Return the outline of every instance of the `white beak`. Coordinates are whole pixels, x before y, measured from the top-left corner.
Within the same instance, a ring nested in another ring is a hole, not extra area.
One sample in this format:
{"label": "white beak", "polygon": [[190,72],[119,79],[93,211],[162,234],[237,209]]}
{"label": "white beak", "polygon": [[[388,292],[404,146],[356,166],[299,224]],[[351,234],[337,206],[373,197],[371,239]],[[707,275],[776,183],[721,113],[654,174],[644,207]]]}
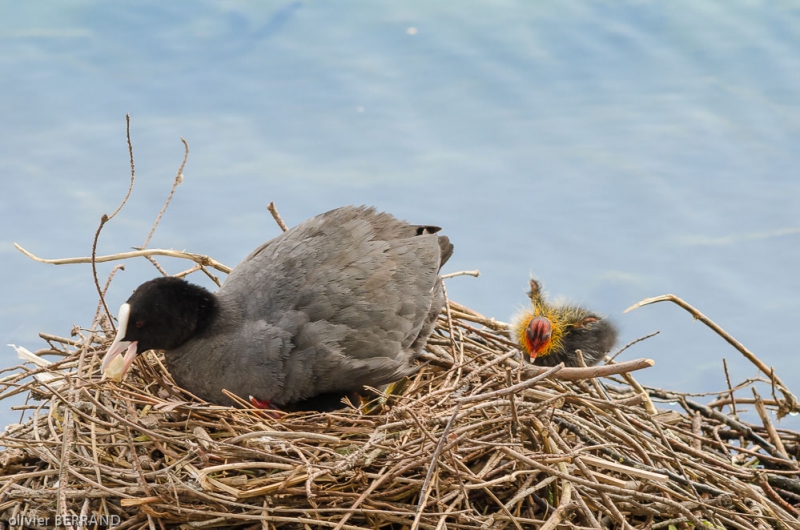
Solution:
{"label": "white beak", "polygon": [[[137,342],[123,341],[122,339],[126,336],[129,317],[130,315],[130,305],[126,303],[121,306],[119,313],[117,333],[113,342],[106,354],[102,363],[101,368],[105,376],[116,381],[120,381],[129,368],[137,354]],[[124,357],[120,358],[119,355],[127,347]]]}

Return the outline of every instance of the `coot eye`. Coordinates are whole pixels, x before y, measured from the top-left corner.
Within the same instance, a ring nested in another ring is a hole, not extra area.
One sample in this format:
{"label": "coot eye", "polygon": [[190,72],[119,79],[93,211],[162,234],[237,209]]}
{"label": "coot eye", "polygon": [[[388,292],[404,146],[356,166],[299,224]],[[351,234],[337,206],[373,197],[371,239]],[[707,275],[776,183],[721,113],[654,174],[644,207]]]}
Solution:
{"label": "coot eye", "polygon": [[141,329],[144,326],[145,322],[141,320],[135,322],[135,326],[137,329]]}

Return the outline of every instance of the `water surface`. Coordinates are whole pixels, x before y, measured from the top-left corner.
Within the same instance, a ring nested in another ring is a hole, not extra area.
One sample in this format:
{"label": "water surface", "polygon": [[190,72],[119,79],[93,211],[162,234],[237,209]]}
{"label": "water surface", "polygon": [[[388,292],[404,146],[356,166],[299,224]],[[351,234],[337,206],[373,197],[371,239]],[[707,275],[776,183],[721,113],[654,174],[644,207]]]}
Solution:
{"label": "water surface", "polygon": [[[127,5],[88,0],[77,3],[6,3],[0,22],[0,205],[3,302],[0,306],[0,340],[39,349],[38,331],[67,335],[74,324],[89,326],[97,302],[89,266],[51,266],[34,263],[12,248],[13,240],[43,257],[87,256],[101,215],[115,210],[128,186],[129,168],[124,115],[131,113],[136,165],[135,191],[124,210],[103,231],[98,251],[109,254],[142,245],[182,159],[181,136],[192,146],[185,177],[150,246],[205,253],[231,266],[278,230],[264,206],[275,200],[289,225],[343,204],[371,204],[409,220],[443,226],[457,248],[445,272],[480,268],[481,278],[460,277],[447,282],[451,298],[504,321],[524,305],[527,280],[534,273],[549,291],[611,315],[622,329],[621,344],[658,329],[662,334],[625,352],[622,357],[653,357],[658,366],[637,376],[646,384],[697,392],[725,389],[722,358],[728,358],[734,382],[756,375],[756,369],[718,337],[675,305],[661,304],[623,315],[621,310],[646,297],[673,292],[689,301],[752,349],[797,391],[800,387],[792,321],[800,306],[800,178],[800,12],[790,3],[709,2],[475,2],[452,7],[421,2],[143,2]],[[115,309],[137,285],[158,272],[143,260],[128,263],[112,284],[108,302]],[[3,365],[15,364],[11,348],[0,350]],[[186,264],[161,260],[170,273],[185,269]],[[112,265],[99,266],[104,278]]]}

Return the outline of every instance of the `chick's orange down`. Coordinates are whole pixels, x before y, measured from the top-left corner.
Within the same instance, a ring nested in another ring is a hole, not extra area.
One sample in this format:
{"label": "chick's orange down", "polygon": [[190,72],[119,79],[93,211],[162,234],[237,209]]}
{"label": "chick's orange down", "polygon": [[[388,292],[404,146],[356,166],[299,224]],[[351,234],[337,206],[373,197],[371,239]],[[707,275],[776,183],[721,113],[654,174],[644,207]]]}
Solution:
{"label": "chick's orange down", "polygon": [[579,306],[551,304],[546,300],[538,280],[531,279],[529,296],[532,304],[531,309],[523,311],[516,319],[512,327],[513,333],[523,352],[534,364],[542,366],[553,366],[562,362],[567,366],[575,367],[580,365],[575,350],[580,350],[587,366],[596,365],[616,343],[618,332],[616,326],[609,320],[601,315]]}

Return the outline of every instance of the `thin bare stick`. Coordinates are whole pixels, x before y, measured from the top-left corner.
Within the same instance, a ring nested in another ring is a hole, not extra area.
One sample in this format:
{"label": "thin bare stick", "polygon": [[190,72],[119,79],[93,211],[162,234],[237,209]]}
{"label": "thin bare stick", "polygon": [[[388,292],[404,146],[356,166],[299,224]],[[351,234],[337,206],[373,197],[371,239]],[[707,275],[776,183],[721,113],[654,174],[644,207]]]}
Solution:
{"label": "thin bare stick", "polygon": [[736,408],[736,401],[734,395],[734,390],[732,386],[727,363],[726,358],[723,357],[723,366],[727,384],[729,391],[730,405],[733,417],[738,420],[738,416]]}
{"label": "thin bare stick", "polygon": [[[116,261],[133,258],[159,255],[178,258],[188,259],[202,265],[213,268],[227,274],[233,269],[207,256],[198,254],[181,251],[162,249],[146,249],[113,254],[112,255],[96,256],[94,261],[98,263]],[[53,259],[40,258],[26,250],[16,243],[13,244],[17,249],[30,258],[38,262],[56,265],[92,263],[92,257],[84,257]]]}
{"label": "thin bare stick", "polygon": [[61,453],[60,458],[58,493],[58,512],[67,522],[65,526],[70,530],[73,528],[69,521],[68,516],[69,512],[67,503],[66,490],[68,487],[70,472],[70,450],[73,432],[72,425],[73,422],[71,410],[67,408],[64,412],[64,420],[65,428],[62,437]]}
{"label": "thin bare stick", "polygon": [[656,331],[638,338],[631,341],[621,348],[611,356],[608,362],[615,361],[616,357],[635,344],[655,336],[660,333],[660,331]]}
{"label": "thin bare stick", "polygon": [[[553,530],[565,518],[567,510],[572,498],[572,483],[568,480],[562,480],[559,504],[542,526],[540,530]],[[563,453],[559,448],[557,443],[553,436],[553,432],[550,432],[548,437],[544,439],[546,451],[551,454],[557,455]],[[552,427],[549,423],[547,427],[537,418],[532,418],[532,422],[538,431],[543,434],[547,431],[551,431]],[[566,475],[569,471],[565,462],[558,462],[557,466],[560,471]],[[621,515],[618,519],[625,520]],[[546,428],[551,426],[551,430]]]}
{"label": "thin bare stick", "polygon": [[666,483],[671,479],[666,475],[648,471],[617,463],[591,456],[583,455],[578,457],[584,462],[590,465],[640,478],[644,478],[656,482],[661,482]]}
{"label": "thin bare stick", "polygon": [[178,185],[182,183],[183,179],[183,171],[187,162],[189,154],[189,147],[187,141],[183,138],[181,138],[181,142],[183,143],[185,150],[183,159],[178,170],[172,186],[168,196],[153,225],[144,242],[139,249],[142,250],[146,248],[156,229],[162,217],[169,205],[174,195],[174,193]]}
{"label": "thin bare stick", "polygon": [[784,413],[800,411],[796,397],[789,391],[787,386],[775,375],[773,370],[764,363],[754,354],[732,336],[718,325],[695,308],[680,298],[672,294],[669,294],[646,299],[639,302],[626,309],[623,314],[643,306],[665,301],[669,301],[678,305],[690,313],[693,317],[702,322],[709,327],[739,351],[761,371],[775,382],[786,399],[786,403],[780,412]]}
{"label": "thin bare stick", "polygon": [[93,239],[90,262],[92,269],[93,278],[100,300],[105,310],[112,329],[116,329],[114,324],[112,315],[108,307],[101,287],[99,281],[96,264],[97,264],[96,253],[99,236],[104,225],[114,217],[123,208],[131,194],[135,178],[135,170],[133,150],[130,132],[130,116],[126,113],[126,135],[130,158],[131,180],[126,194],[122,201],[115,211],[110,215],[103,214],[99,225]]}
{"label": "thin bare stick", "polygon": [[420,519],[427,501],[428,494],[428,490],[433,473],[438,468],[438,460],[446,441],[451,428],[460,410],[462,402],[457,400],[453,411],[440,437],[433,454],[420,492],[419,499],[414,520],[410,530],[415,530],[419,527]]}
{"label": "thin bare stick", "polygon": [[202,267],[199,265],[194,265],[188,269],[178,273],[172,275],[175,277],[180,278],[182,278],[188,276],[188,275],[197,271],[202,270]]}
{"label": "thin bare stick", "polygon": [[[105,306],[103,305],[102,300],[98,302],[95,312],[92,328],[100,327],[108,338],[113,332],[113,324],[110,318],[107,317],[108,313],[104,313]],[[118,264],[113,267],[107,279],[102,291],[103,297],[105,297],[112,280],[117,272],[120,270],[124,270],[124,264]],[[84,343],[84,350],[86,345],[85,343]]]}
{"label": "thin bare stick", "polygon": [[463,350],[458,347],[456,343],[456,335],[454,330],[453,321],[447,294],[446,286],[444,281],[439,280],[439,284],[441,287],[444,303],[451,349],[453,358],[456,363],[457,370],[456,373],[459,379],[463,370]]}
{"label": "thin bare stick", "polygon": [[135,170],[133,149],[132,144],[130,130],[130,115],[126,113],[126,136],[129,153],[129,157],[131,173],[130,183],[126,194],[123,200],[114,212],[108,216],[108,220],[113,219],[125,205],[131,194],[135,178]]}
{"label": "thin bare stick", "polygon": [[[634,360],[612,364],[582,368],[573,367],[565,368],[553,376],[554,379],[570,381],[589,379],[597,377],[605,377],[643,369],[654,366],[655,361],[651,359],[636,359]],[[538,375],[546,372],[549,368],[532,365],[528,365],[523,368],[523,375],[527,377]]]}
{"label": "thin bare stick", "polygon": [[219,287],[221,287],[221,283],[218,277],[213,275],[208,269],[208,268],[204,266],[201,263],[200,267],[201,271]]}
{"label": "thin bare stick", "polygon": [[645,398],[644,401],[645,409],[647,413],[653,416],[658,415],[658,410],[652,402],[649,396],[647,391],[636,381],[630,373],[625,372],[621,374],[626,381],[634,390]]}
{"label": "thin bare stick", "polygon": [[91,265],[93,278],[99,297],[112,328],[115,329],[115,327],[111,313],[108,307],[100,285],[97,270],[97,266],[96,255],[97,245],[100,233],[104,225],[110,218],[105,214],[102,215],[100,224],[95,233],[93,240],[91,252]]}
{"label": "thin bare stick", "polygon": [[[718,408],[727,405],[731,405],[733,403],[741,405],[748,405],[756,403],[754,398],[748,398],[738,397],[733,400],[729,397],[725,397],[714,400],[706,405],[711,408]],[[780,401],[768,399],[769,400],[761,400],[765,405],[777,407],[780,405]]]}
{"label": "thin bare stick", "polygon": [[287,225],[285,224],[274,203],[275,202],[270,202],[267,207],[267,208],[272,215],[274,219],[283,232],[286,232],[288,229]]}
{"label": "thin bare stick", "polygon": [[145,256],[145,260],[146,258],[162,275],[163,276],[169,276],[169,275],[165,269],[158,263],[156,259],[151,256]]}
{"label": "thin bare stick", "polygon": [[479,277],[480,271],[476,269],[472,271],[460,271],[447,274],[441,276],[442,279],[446,279],[451,278],[458,276],[467,275],[475,277]]}
{"label": "thin bare stick", "polygon": [[489,318],[472,309],[465,306],[454,301],[450,300],[449,304],[452,310],[460,314],[466,315],[463,318],[470,321],[480,323],[496,331],[503,331],[507,332],[510,325],[507,323],[499,321],[493,318]]}
{"label": "thin bare stick", "polygon": [[754,398],[754,403],[758,414],[769,436],[770,440],[773,444],[778,452],[788,460],[791,460],[786,450],[778,433],[769,417],[769,414],[756,388],[755,387],[751,387]]}

